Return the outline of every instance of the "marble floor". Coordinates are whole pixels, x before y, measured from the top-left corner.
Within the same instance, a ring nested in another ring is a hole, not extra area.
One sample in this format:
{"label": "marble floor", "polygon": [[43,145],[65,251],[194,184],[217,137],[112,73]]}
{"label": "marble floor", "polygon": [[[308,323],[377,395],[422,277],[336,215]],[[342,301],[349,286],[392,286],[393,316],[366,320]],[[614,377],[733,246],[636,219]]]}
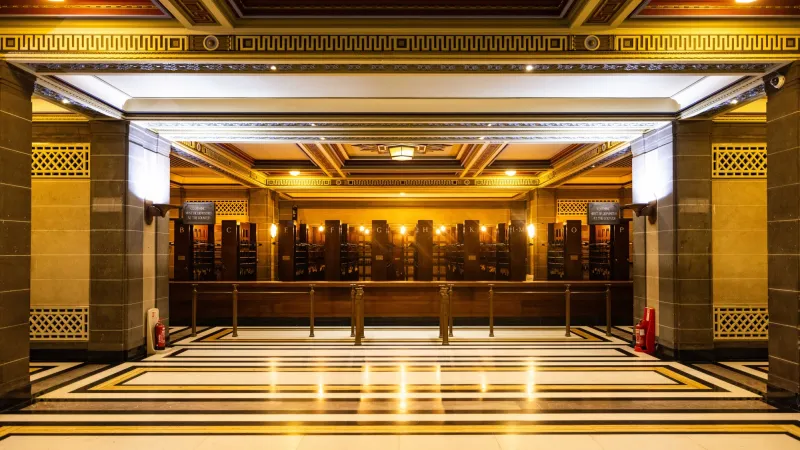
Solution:
{"label": "marble floor", "polygon": [[768,368],[764,361],[688,365],[659,359],[631,350],[629,328],[614,328],[611,337],[596,327],[573,327],[568,337],[561,327],[497,327],[492,339],[485,328],[457,327],[449,347],[439,344],[437,328],[368,327],[362,347],[354,347],[349,328],[317,327],[313,339],[304,328],[240,328],[236,338],[228,327],[202,328],[194,338],[187,327],[171,328],[172,342],[166,351],[139,361],[110,366],[59,362],[30,364],[36,402],[20,410],[0,414],[0,449],[47,449],[212,448],[328,449],[349,448],[414,449],[613,449],[639,445],[654,449],[800,449],[800,413],[775,409],[762,401]]}

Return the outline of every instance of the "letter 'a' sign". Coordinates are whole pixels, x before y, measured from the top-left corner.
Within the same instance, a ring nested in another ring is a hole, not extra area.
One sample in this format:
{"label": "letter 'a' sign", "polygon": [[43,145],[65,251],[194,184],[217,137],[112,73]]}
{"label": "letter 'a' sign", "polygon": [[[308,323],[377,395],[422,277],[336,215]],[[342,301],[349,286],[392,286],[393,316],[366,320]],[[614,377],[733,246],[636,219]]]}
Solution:
{"label": "letter 'a' sign", "polygon": [[183,209],[183,223],[189,225],[215,225],[215,207],[213,202],[185,202]]}
{"label": "letter 'a' sign", "polygon": [[620,212],[619,204],[614,202],[594,202],[588,203],[587,214],[587,221],[589,225],[615,225],[619,224],[619,210]]}

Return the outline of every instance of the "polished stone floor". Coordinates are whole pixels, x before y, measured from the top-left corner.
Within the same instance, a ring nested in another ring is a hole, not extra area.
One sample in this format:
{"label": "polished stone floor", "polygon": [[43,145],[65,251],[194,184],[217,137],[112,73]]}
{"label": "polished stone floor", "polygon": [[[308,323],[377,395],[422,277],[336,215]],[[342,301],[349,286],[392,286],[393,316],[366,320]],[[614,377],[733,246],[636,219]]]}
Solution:
{"label": "polished stone floor", "polygon": [[382,449],[513,449],[554,448],[607,449],[640,446],[652,449],[800,449],[800,413],[777,410],[761,401],[769,369],[764,361],[688,365],[657,359],[631,350],[629,328],[616,328],[610,337],[601,329],[575,326],[567,337],[563,328],[497,328],[492,339],[485,328],[456,327],[450,346],[439,345],[435,328],[367,328],[363,347],[354,347],[349,328],[317,328],[313,340],[305,328],[240,328],[236,338],[229,327],[201,329],[194,338],[187,328],[172,328],[173,343],[167,351],[140,361],[110,366],[74,363],[32,363],[30,371],[37,402],[19,411],[0,415],[0,449],[215,448],[324,449],[376,447]]}

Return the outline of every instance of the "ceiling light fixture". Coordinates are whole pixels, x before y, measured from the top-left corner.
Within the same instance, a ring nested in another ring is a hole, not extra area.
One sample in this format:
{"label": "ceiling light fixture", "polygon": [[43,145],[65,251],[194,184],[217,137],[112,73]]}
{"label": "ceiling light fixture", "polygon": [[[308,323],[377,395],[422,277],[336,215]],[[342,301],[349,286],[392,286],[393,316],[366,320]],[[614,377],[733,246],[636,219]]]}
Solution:
{"label": "ceiling light fixture", "polygon": [[320,225],[318,229],[320,233],[321,232],[324,232],[325,230],[325,229],[324,225]]}
{"label": "ceiling light fixture", "polygon": [[277,71],[278,68],[276,67],[278,66],[272,65],[270,67],[271,72],[272,71]]}
{"label": "ceiling light fixture", "polygon": [[400,192],[400,196],[405,196],[406,194],[404,192]]}
{"label": "ceiling light fixture", "polygon": [[70,99],[64,98],[61,100],[62,104],[69,104],[72,102],[69,100]]}
{"label": "ceiling light fixture", "polygon": [[529,72],[533,71],[534,70],[534,66],[532,65],[527,65],[525,68],[526,71]]}
{"label": "ceiling light fixture", "polygon": [[414,154],[415,148],[413,145],[392,145],[387,147],[388,149],[392,160],[397,161],[408,161],[412,160]]}
{"label": "ceiling light fixture", "polygon": [[290,175],[295,177],[301,174],[300,173],[300,172],[296,170],[293,170],[289,172]]}
{"label": "ceiling light fixture", "polygon": [[482,232],[486,232],[487,231],[487,227],[484,225],[483,224],[480,228],[481,233]]}
{"label": "ceiling light fixture", "polygon": [[482,136],[478,138],[480,140],[484,140],[486,138]]}
{"label": "ceiling light fixture", "polygon": [[324,137],[320,137],[320,140],[324,140],[323,141],[327,139]]}
{"label": "ceiling light fixture", "polygon": [[734,99],[730,101],[730,105],[731,104],[735,105],[739,103],[738,99]]}
{"label": "ceiling light fixture", "polygon": [[515,171],[517,170],[509,169],[511,170],[506,170],[505,173],[508,176],[515,176],[517,172]]}
{"label": "ceiling light fixture", "polygon": [[314,123],[311,123],[312,128],[313,127],[314,127],[318,126]]}

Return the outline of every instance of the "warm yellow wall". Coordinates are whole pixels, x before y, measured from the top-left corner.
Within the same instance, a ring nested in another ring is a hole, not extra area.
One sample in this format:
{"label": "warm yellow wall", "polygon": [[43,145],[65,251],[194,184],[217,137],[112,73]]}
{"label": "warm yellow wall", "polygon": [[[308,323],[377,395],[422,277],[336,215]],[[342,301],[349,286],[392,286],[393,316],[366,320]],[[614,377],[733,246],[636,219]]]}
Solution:
{"label": "warm yellow wall", "polygon": [[767,188],[765,179],[714,179],[712,183],[712,246],[713,300],[715,305],[745,304],[763,305],[767,303]]}
{"label": "warm yellow wall", "polygon": [[89,306],[90,266],[90,184],[88,179],[32,179],[31,222],[31,306]]}
{"label": "warm yellow wall", "polygon": [[507,223],[510,219],[510,209],[506,208],[490,209],[451,208],[444,204],[416,207],[403,207],[393,208],[387,207],[365,208],[304,208],[301,203],[298,207],[298,221],[311,225],[322,224],[326,220],[337,220],[341,222],[356,225],[365,224],[371,224],[372,220],[385,220],[392,225],[415,225],[418,220],[433,220],[435,225],[453,225],[469,220],[477,220],[484,224]]}

